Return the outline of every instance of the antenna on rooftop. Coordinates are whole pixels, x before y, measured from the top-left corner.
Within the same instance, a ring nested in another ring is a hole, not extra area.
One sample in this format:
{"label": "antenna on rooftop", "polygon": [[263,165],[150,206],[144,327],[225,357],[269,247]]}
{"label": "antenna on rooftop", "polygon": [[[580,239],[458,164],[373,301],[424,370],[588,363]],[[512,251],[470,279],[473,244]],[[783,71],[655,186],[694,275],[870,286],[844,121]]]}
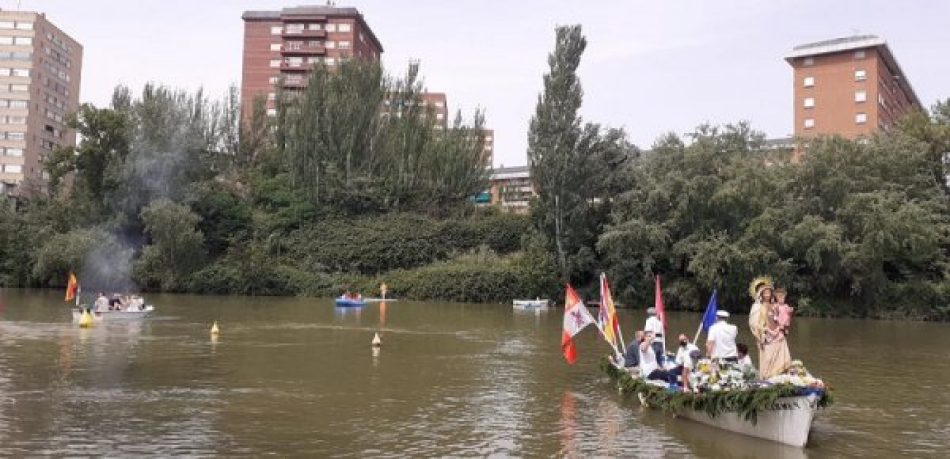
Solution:
{"label": "antenna on rooftop", "polygon": [[333,0],[327,0],[326,5],[326,6],[331,7],[335,7],[335,1]]}

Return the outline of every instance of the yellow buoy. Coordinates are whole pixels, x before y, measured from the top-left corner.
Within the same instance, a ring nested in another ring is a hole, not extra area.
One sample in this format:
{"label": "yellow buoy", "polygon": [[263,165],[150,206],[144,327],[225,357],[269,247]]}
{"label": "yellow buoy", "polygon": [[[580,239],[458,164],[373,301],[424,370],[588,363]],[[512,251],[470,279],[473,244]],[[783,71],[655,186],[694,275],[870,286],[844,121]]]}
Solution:
{"label": "yellow buoy", "polygon": [[216,321],[215,320],[210,330],[210,333],[213,335],[218,335],[220,331]]}
{"label": "yellow buoy", "polygon": [[79,322],[79,326],[83,328],[91,327],[93,324],[93,319],[91,315],[87,309],[84,309],[81,315]]}
{"label": "yellow buoy", "polygon": [[376,348],[381,347],[381,339],[378,332],[374,334],[374,337],[371,342],[372,346],[372,347]]}

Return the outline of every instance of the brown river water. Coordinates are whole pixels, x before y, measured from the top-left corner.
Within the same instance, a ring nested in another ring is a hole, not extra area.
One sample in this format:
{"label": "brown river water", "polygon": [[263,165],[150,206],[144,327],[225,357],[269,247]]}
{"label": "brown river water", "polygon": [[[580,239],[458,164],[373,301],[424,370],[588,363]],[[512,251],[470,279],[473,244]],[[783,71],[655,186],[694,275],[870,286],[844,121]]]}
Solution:
{"label": "brown river water", "polygon": [[[147,297],[158,308],[154,317],[145,321],[105,324],[82,330],[72,323],[60,291],[0,290],[0,456],[66,455],[393,456],[462,456],[785,457],[947,457],[950,446],[950,324],[797,319],[790,337],[792,354],[833,387],[836,404],[818,416],[807,448],[791,448],[726,432],[641,408],[635,398],[622,398],[597,367],[608,348],[592,328],[578,336],[578,364],[569,367],[560,355],[561,309],[538,313],[515,313],[509,306],[398,302],[368,305],[361,310],[337,310],[329,300],[165,295]],[[670,313],[670,334],[695,332],[700,314]],[[621,311],[623,332],[629,337],[645,318],[643,311]],[[369,344],[375,331],[381,331],[383,347],[375,354]],[[213,341],[208,328],[217,319],[222,333]]]}

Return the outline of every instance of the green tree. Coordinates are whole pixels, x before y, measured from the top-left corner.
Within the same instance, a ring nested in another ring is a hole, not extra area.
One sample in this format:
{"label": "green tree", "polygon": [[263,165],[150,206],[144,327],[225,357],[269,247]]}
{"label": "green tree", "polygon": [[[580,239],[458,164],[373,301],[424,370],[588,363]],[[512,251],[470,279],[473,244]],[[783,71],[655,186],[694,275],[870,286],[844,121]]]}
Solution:
{"label": "green tree", "polygon": [[195,228],[201,219],[185,205],[177,204],[167,199],[160,199],[150,204],[142,210],[141,216],[149,242],[144,248],[136,266],[136,278],[149,287],[159,287],[165,290],[176,290],[182,287],[190,274],[200,267],[203,261],[203,234]]}

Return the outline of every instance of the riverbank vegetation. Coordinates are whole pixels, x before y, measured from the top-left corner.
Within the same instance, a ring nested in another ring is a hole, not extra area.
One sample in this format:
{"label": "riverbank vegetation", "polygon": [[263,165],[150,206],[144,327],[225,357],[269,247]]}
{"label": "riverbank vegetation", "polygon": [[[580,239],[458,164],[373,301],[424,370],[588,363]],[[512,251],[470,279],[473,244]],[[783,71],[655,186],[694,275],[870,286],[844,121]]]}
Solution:
{"label": "riverbank vegetation", "polygon": [[372,296],[385,281],[393,297],[505,303],[516,297],[557,297],[567,281],[594,299],[597,275],[605,270],[620,301],[636,308],[652,301],[654,275],[661,275],[668,308],[700,311],[712,289],[717,287],[723,309],[747,311],[746,285],[755,275],[768,274],[790,290],[792,302],[805,315],[950,320],[950,195],[946,154],[950,149],[950,102],[910,116],[891,129],[857,142],[833,136],[800,143],[795,149],[773,148],[746,123],[698,127],[693,133],[664,135],[644,153],[629,143],[623,131],[584,121],[579,115],[583,94],[576,72],[587,43],[579,27],[561,27],[529,130],[528,158],[538,196],[526,217],[473,206],[470,197],[487,188],[480,112],[439,129],[433,112],[418,102],[423,89],[415,68],[394,79],[373,64],[350,61],[333,70],[317,66],[307,89],[299,93],[278,92],[274,116],[267,116],[264,99],[242,108],[235,90],[222,101],[150,84],[137,94],[119,87],[109,107],[81,106],[70,122],[82,135],[79,147],[55,150],[45,164],[51,180],[47,189],[24,187],[28,197],[0,206],[0,286],[60,286],[71,269],[77,271],[87,291],[134,289],[223,294],[334,296],[349,288]]}

